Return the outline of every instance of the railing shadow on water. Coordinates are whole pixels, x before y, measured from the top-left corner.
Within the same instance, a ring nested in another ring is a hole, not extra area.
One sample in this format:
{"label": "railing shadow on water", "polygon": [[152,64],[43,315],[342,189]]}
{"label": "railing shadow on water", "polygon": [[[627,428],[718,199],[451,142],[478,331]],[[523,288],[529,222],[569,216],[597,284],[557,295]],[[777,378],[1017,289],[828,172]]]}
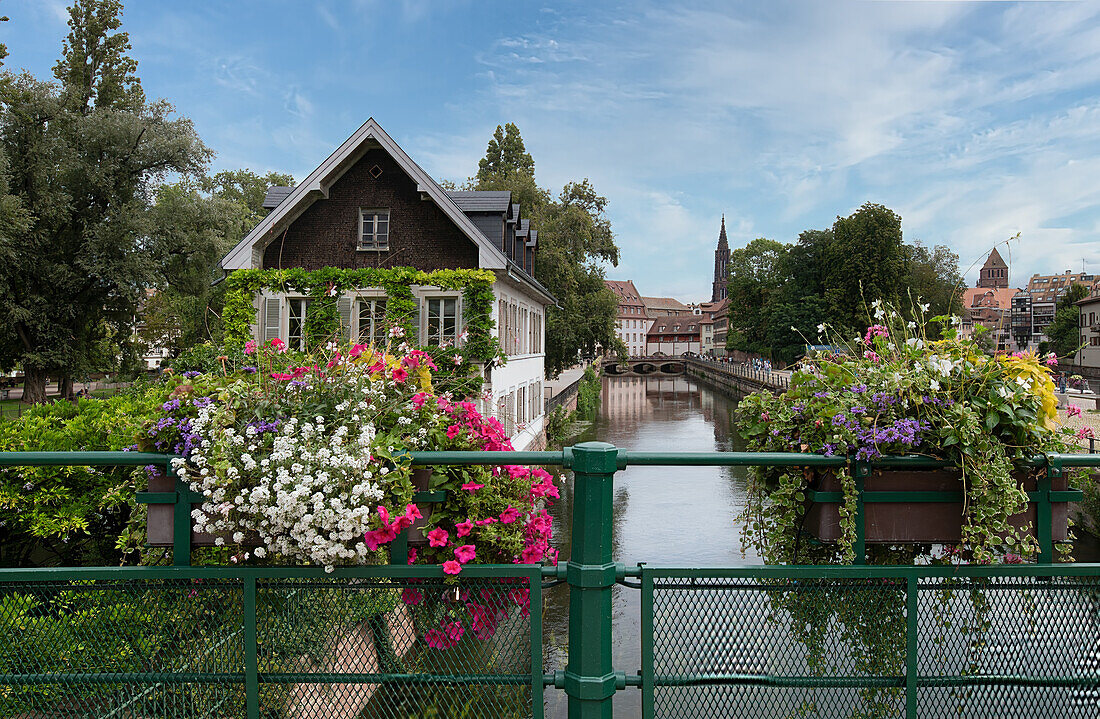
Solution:
{"label": "railing shadow on water", "polygon": [[[1100,711],[1100,564],[1052,564],[1051,503],[1080,496],[1075,490],[1051,490],[1051,479],[1074,467],[1100,468],[1099,455],[1051,455],[1032,459],[1032,466],[1047,469],[1036,493],[1040,563],[1018,565],[920,566],[761,566],[702,569],[620,565],[611,554],[614,474],[630,466],[716,466],[841,467],[847,459],[813,454],[627,451],[596,441],[547,452],[415,452],[413,465],[535,465],[560,467],[573,471],[572,556],[556,565],[467,565],[460,578],[448,578],[438,566],[389,565],[339,568],[190,566],[190,510],[196,496],[180,481],[176,492],[144,493],[141,501],[174,504],[174,566],[148,567],[0,569],[0,714],[7,716],[241,716],[344,717],[367,716],[542,716],[544,691],[565,690],[571,717],[608,717],[617,692],[641,691],[643,716],[844,716],[1095,717]],[[612,664],[612,591],[620,586],[641,592],[641,666],[621,668]],[[173,457],[140,453],[0,453],[0,466],[167,466]],[[568,660],[563,671],[544,671],[542,617],[544,589],[560,583],[569,586]],[[871,466],[941,467],[925,457],[885,458]]]}

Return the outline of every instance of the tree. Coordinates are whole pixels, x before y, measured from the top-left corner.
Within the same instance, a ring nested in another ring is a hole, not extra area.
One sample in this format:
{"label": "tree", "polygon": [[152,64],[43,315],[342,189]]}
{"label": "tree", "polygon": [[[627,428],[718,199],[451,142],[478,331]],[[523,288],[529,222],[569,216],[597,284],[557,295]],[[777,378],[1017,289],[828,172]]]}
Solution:
{"label": "tree", "polygon": [[619,254],[610,223],[605,214],[608,199],[599,195],[588,179],[566,183],[556,200],[535,181],[533,159],[526,151],[518,128],[510,123],[503,128],[498,126],[479,165],[478,173],[467,186],[479,190],[511,190],[514,200],[539,232],[534,277],[558,299],[558,304],[547,309],[546,334],[546,375],[553,378],[574,364],[578,354],[593,355],[598,347],[608,350],[619,350],[622,346],[615,333],[618,299],[604,284],[603,263],[617,265]]}
{"label": "tree", "polygon": [[293,186],[294,178],[290,175],[273,172],[262,175],[243,169],[220,172],[211,177],[184,180],[159,187],[150,215],[151,240],[164,260],[159,266],[156,281],[142,308],[140,338],[147,347],[165,347],[173,358],[187,348],[206,341],[220,342],[224,286],[214,283],[221,275],[217,263],[243,236],[270,211],[261,206],[267,190],[272,185]]}
{"label": "tree", "polygon": [[157,180],[172,172],[186,176],[200,173],[210,156],[187,119],[176,117],[167,102],[146,102],[135,72],[136,63],[124,54],[130,48],[126,33],[118,31],[121,7],[117,0],[79,0],[72,6],[63,57],[54,70],[62,85],[39,81],[28,75],[5,75],[0,92],[0,148],[9,160],[10,192],[31,218],[24,229],[0,239],[0,251],[13,257],[0,268],[0,364],[21,363],[25,374],[24,401],[44,402],[47,376],[59,376],[70,389],[72,377],[116,359],[103,356],[105,343],[116,345],[131,336],[137,305],[163,259],[154,243],[148,242],[151,203]]}
{"label": "tree", "polygon": [[956,313],[961,307],[962,288],[964,280],[959,271],[958,255],[945,246],[938,245],[930,250],[918,241],[913,245],[902,245],[906,278],[902,285],[907,289],[906,295],[900,298],[902,308],[911,310],[910,301],[930,305],[925,316],[933,316]]}
{"label": "tree", "polygon": [[507,123],[503,129],[498,125],[491,140],[489,141],[485,157],[480,160],[476,179],[480,183],[490,181],[495,178],[510,174],[524,175],[534,178],[534,162],[532,157],[526,150],[518,127],[512,123]]}
{"label": "tree", "polygon": [[902,248],[901,217],[881,204],[865,203],[858,211],[845,218],[838,217],[834,224],[832,241],[826,243],[822,259],[825,294],[830,310],[830,317],[838,329],[855,330],[866,326],[866,306],[876,299],[897,303],[899,289],[903,286],[905,275],[905,254]]}
{"label": "tree", "polygon": [[786,283],[789,276],[788,246],[773,240],[758,238],[744,247],[731,252],[728,265],[729,269],[727,292],[729,300],[727,348],[742,351],[769,354],[771,347],[767,340],[769,321],[768,304],[774,294]]}
{"label": "tree", "polygon": [[1089,292],[1085,285],[1074,283],[1058,301],[1055,314],[1051,322],[1046,329],[1046,333],[1049,339],[1048,348],[1059,357],[1067,360],[1071,360],[1080,347],[1080,312],[1075,303],[1087,297]]}

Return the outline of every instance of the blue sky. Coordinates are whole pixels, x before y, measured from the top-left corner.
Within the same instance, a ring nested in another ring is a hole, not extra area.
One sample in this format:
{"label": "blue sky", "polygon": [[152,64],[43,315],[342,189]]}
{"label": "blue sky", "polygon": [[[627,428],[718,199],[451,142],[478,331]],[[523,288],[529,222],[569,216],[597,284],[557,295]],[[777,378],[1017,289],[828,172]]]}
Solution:
{"label": "blue sky", "polygon": [[[496,124],[516,122],[535,160],[538,181],[556,191],[568,180],[588,177],[606,197],[623,260],[608,277],[634,280],[642,294],[709,300],[714,245],[723,212],[734,249],[759,236],[791,242],[802,229],[827,227],[868,200],[884,204],[901,214],[906,240],[951,246],[965,268],[1018,231],[1022,238],[1000,251],[1011,262],[1014,286],[1035,272],[1089,269],[1100,274],[1100,3],[806,2],[736,3],[600,2],[448,2],[128,0],[124,19],[147,95],[169,99],[217,153],[213,169],[281,170],[302,177],[371,115],[435,178],[460,181],[473,173]],[[48,76],[66,32],[64,0],[1,0],[0,40],[9,46],[8,66]]]}

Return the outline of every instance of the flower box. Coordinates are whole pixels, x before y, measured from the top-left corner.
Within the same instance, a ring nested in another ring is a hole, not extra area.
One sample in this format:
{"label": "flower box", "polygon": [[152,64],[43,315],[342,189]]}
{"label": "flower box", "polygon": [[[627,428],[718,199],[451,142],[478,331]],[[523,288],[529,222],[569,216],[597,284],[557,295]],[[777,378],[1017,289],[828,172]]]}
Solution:
{"label": "flower box", "polygon": [[[174,504],[149,503],[147,513],[147,545],[157,547],[172,547],[174,539]],[[243,546],[257,546],[261,544],[259,537],[253,533],[246,533],[243,541],[238,543],[232,542],[232,533],[217,535],[193,531],[194,522],[192,518],[191,547],[207,547],[218,546],[217,540],[220,535],[223,545],[236,544]],[[154,474],[150,474],[147,488],[149,492],[162,493],[173,493],[177,491],[176,479],[167,475],[161,470],[157,470]],[[192,503],[189,511],[197,510],[201,507],[201,503]]]}
{"label": "flower box", "polygon": [[[864,510],[865,542],[881,544],[958,543],[962,540],[963,513],[961,472],[954,468],[930,470],[875,470],[864,484]],[[823,542],[835,542],[843,535],[840,524],[839,503],[815,501],[809,499],[803,529]],[[873,501],[877,492],[918,492],[953,493],[959,498],[955,501]],[[1068,502],[1050,502],[1053,541],[1065,541],[1068,536]],[[842,493],[841,483],[833,473],[816,473],[810,482],[810,489],[817,493]],[[1036,530],[1037,502],[1031,501],[1025,511],[1011,517],[1009,521],[1015,528],[1022,529],[1030,525],[1032,536]],[[1037,479],[1024,473],[1015,473],[1018,484],[1029,492],[1037,491]],[[1067,490],[1067,480],[1065,476],[1051,479],[1051,490]]]}

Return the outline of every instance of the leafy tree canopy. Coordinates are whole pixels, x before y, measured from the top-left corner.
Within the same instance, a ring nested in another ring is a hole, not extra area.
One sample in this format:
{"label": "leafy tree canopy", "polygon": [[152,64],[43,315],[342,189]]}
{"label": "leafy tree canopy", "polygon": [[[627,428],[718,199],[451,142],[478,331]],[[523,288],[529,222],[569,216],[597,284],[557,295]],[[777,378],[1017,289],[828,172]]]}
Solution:
{"label": "leafy tree canopy", "polygon": [[55,75],[60,83],[41,82],[27,74],[4,74],[0,89],[0,150],[8,160],[8,191],[0,200],[0,207],[21,207],[27,222],[11,224],[0,235],[0,254],[13,258],[0,267],[0,365],[21,364],[26,375],[24,400],[42,402],[47,375],[59,376],[71,387],[71,377],[90,369],[102,369],[118,354],[104,349],[129,341],[138,304],[165,258],[151,239],[151,211],[158,183],[171,172],[184,177],[200,175],[211,155],[196,135],[189,120],[176,116],[167,102],[147,102],[135,73],[136,61],[126,55],[130,40],[120,28],[122,8],[117,0],[79,0],[70,8],[69,31]]}
{"label": "leafy tree canopy", "polygon": [[486,156],[480,161],[477,176],[468,183],[469,190],[509,190],[538,233],[538,246],[535,263],[535,278],[558,298],[558,307],[548,307],[546,325],[546,373],[550,378],[576,363],[578,353],[592,356],[599,346],[605,350],[620,351],[621,342],[616,336],[614,326],[618,303],[617,297],[604,284],[604,264],[617,265],[619,254],[610,223],[605,214],[608,199],[599,195],[588,179],[567,183],[555,200],[549,191],[538,186],[534,174],[534,161],[526,151],[518,128],[509,122],[504,128],[498,127],[488,145]]}
{"label": "leafy tree canopy", "polygon": [[1048,348],[1063,360],[1071,360],[1080,347],[1080,331],[1079,326],[1080,312],[1075,303],[1087,297],[1089,290],[1085,285],[1074,283],[1068,289],[1059,299],[1054,317],[1045,330],[1049,339]]}

